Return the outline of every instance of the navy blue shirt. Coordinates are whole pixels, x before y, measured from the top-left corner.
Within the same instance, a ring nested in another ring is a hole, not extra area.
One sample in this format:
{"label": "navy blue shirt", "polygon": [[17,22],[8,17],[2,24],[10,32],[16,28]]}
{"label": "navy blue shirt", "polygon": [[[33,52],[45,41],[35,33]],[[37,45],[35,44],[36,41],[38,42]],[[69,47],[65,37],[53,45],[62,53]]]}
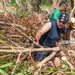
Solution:
{"label": "navy blue shirt", "polygon": [[60,40],[61,38],[60,34],[62,33],[62,29],[58,28],[57,23],[57,22],[58,21],[54,20],[49,21],[52,23],[51,29],[41,37],[39,43],[40,41],[40,45],[44,46],[55,47],[55,42]]}

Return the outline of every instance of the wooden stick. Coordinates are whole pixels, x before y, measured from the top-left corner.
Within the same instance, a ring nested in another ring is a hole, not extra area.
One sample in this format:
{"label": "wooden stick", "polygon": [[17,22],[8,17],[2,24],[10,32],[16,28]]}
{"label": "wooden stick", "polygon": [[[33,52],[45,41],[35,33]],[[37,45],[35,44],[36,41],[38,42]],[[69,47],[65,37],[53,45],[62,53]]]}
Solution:
{"label": "wooden stick", "polygon": [[6,55],[0,56],[0,59],[4,58],[9,57],[12,55],[10,54]]}
{"label": "wooden stick", "polygon": [[74,6],[71,12],[70,17],[70,21],[72,16],[72,15],[75,9],[75,6]]}
{"label": "wooden stick", "polygon": [[19,64],[20,57],[22,53],[23,52],[20,52],[17,59],[16,64],[13,69],[11,75],[13,75],[15,73],[15,69],[16,69],[18,62]]}
{"label": "wooden stick", "polygon": [[[18,53],[22,51],[23,52],[29,52],[32,51],[30,52],[42,51],[55,51],[56,52],[60,50],[59,47],[49,48],[35,48],[31,50],[32,49],[26,48],[20,48],[16,47],[14,48],[13,46],[13,50],[11,49],[7,50],[9,49],[0,49],[0,52],[5,52],[14,53]],[[17,49],[18,49],[18,50],[17,51]]]}
{"label": "wooden stick", "polygon": [[74,68],[74,67],[67,59],[66,62],[71,69],[72,71]]}
{"label": "wooden stick", "polygon": [[29,37],[19,29],[16,27],[19,27],[24,30],[26,31],[26,28],[21,25],[15,24],[9,23],[11,22],[8,23],[0,21],[0,24],[7,25],[9,25],[15,28],[15,26],[18,32],[19,32],[31,41],[34,42],[32,41],[34,40]]}
{"label": "wooden stick", "polygon": [[[71,69],[74,69],[74,67],[67,59],[66,62]],[[66,57],[65,53],[62,51],[60,52],[61,56],[65,56]]]}
{"label": "wooden stick", "polygon": [[75,57],[75,51],[71,50],[69,50],[68,53],[69,55]]}
{"label": "wooden stick", "polygon": [[11,24],[7,22],[0,21],[1,26],[2,25],[6,25],[4,26],[8,25],[6,26],[11,26],[11,25],[16,27],[20,27],[22,29],[26,31],[27,28],[22,26],[23,25],[17,24],[11,23]]}
{"label": "wooden stick", "polygon": [[52,54],[51,54],[40,62],[41,63],[37,64],[37,67],[42,67],[44,63],[45,63],[51,59],[55,56],[57,52],[52,52]]}

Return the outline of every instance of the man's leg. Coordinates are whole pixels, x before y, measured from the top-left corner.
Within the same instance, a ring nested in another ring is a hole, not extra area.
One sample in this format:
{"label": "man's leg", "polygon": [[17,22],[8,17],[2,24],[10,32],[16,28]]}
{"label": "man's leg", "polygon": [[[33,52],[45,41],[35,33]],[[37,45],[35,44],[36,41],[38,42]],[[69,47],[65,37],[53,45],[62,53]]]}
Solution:
{"label": "man's leg", "polygon": [[61,66],[60,59],[60,57],[55,57],[54,61],[54,65],[57,67]]}
{"label": "man's leg", "polygon": [[48,52],[38,52],[35,54],[34,52],[35,56],[34,54],[34,60],[37,61],[41,61],[46,57],[47,57]]}

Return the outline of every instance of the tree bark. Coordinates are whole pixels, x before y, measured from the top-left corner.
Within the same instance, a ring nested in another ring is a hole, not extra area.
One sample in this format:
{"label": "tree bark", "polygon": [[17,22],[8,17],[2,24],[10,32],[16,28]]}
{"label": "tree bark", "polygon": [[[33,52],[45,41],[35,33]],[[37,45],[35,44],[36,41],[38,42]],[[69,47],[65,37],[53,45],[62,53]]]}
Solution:
{"label": "tree bark", "polygon": [[71,2],[71,6],[73,9],[74,5],[74,0],[70,0]]}
{"label": "tree bark", "polygon": [[10,50],[8,46],[8,49],[0,49],[0,52],[5,52],[12,53],[16,53],[23,52],[24,53],[31,52],[44,51],[52,51],[56,52],[60,50],[59,47],[49,48],[36,48],[32,49],[20,47],[12,47],[12,50],[10,47]]}
{"label": "tree bark", "polygon": [[52,12],[56,7],[54,6],[57,6],[57,0],[52,0],[52,6],[51,6],[49,11]]}
{"label": "tree bark", "polygon": [[32,0],[33,6],[33,11],[38,12],[42,11],[40,10],[42,9],[38,6],[41,4],[41,0]]}

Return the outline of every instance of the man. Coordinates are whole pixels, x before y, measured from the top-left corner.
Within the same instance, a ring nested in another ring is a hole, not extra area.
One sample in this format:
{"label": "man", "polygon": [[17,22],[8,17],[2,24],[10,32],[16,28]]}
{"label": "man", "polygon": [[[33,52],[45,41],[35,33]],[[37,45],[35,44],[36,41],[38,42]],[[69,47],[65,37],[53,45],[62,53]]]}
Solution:
{"label": "man", "polygon": [[[50,20],[54,20],[52,19],[57,20],[59,16],[62,12],[65,12],[68,6],[66,2],[64,1],[62,1],[59,5],[59,7],[54,10],[50,16]],[[66,31],[67,31],[65,27],[63,28],[62,29],[62,33],[66,33]]]}
{"label": "man", "polygon": [[[36,34],[34,44],[37,46],[41,45],[42,46],[55,47],[57,43],[61,38],[60,33],[61,35],[61,28],[66,27],[64,26],[68,24],[66,24],[68,21],[69,17],[67,13],[63,13],[59,16],[58,20],[52,20],[44,25]],[[38,52],[34,53],[34,57],[35,61],[41,61],[51,53],[52,52],[47,52],[49,51],[42,53],[43,52]],[[59,62],[60,58],[56,57],[58,58],[54,58],[56,59],[54,60],[55,64],[57,67],[60,66],[60,60]]]}
{"label": "man", "polygon": [[66,2],[64,1],[62,1],[59,5],[59,7],[54,10],[50,16],[50,20],[54,20],[53,19],[57,20],[59,16],[62,12],[65,12],[68,6]]}

